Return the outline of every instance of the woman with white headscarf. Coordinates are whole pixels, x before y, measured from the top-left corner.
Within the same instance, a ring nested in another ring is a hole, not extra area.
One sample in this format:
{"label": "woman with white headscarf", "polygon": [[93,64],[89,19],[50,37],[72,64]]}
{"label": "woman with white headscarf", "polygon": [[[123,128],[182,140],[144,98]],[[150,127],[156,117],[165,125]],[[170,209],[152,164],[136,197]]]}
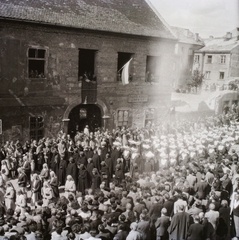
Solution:
{"label": "woman with white headscarf", "polygon": [[76,185],[74,180],[71,175],[68,175],[66,180],[65,187],[65,196],[67,199],[70,194],[74,196],[75,196],[76,190]]}
{"label": "woman with white headscarf", "polygon": [[14,211],[15,207],[16,193],[16,192],[11,182],[9,180],[6,184],[6,192],[4,196],[5,198],[5,203],[6,209],[13,209]]}

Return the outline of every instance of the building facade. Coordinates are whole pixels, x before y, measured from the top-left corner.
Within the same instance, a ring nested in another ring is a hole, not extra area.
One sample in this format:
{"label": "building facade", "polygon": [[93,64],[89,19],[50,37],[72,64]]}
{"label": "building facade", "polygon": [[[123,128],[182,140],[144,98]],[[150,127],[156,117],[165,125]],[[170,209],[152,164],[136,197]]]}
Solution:
{"label": "building facade", "polygon": [[198,33],[193,33],[188,29],[177,27],[171,27],[172,30],[175,34],[178,39],[178,42],[175,47],[175,55],[176,55],[174,67],[175,71],[174,86],[175,89],[179,88],[184,87],[191,82],[192,76],[192,72],[194,55],[194,51],[196,51],[204,47],[204,43],[202,39],[200,37]]}
{"label": "building facade", "polygon": [[229,32],[224,36],[220,38],[215,38],[211,36],[210,39],[205,40],[205,47],[202,48],[194,53],[194,61],[193,70],[199,69],[201,72],[205,74],[205,82],[209,84],[216,84],[221,85],[225,83],[231,78],[239,77],[239,29]]}
{"label": "building facade", "polygon": [[[117,127],[126,126],[136,128],[144,127],[148,123],[154,123],[167,113],[170,103],[173,74],[173,64],[175,56],[175,46],[177,39],[160,16],[147,1],[120,1],[108,3],[98,0],[72,1],[71,5],[62,0],[57,4],[53,1],[14,1],[10,4],[5,0],[1,0],[0,13],[0,43],[1,47],[0,64],[0,77],[1,81],[0,98],[0,118],[3,122],[3,131],[2,140],[15,139],[26,140],[44,137],[56,137],[58,132],[62,130],[74,136],[76,131],[82,131],[87,124],[92,132],[99,127],[112,130]],[[129,77],[129,84],[123,85],[121,81],[122,68],[130,60]],[[145,15],[142,20],[142,11]]]}

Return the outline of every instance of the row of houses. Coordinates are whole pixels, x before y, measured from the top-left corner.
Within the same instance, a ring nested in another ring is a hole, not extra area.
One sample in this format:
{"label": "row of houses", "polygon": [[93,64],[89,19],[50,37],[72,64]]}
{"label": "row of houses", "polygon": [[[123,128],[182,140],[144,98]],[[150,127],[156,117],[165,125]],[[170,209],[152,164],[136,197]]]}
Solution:
{"label": "row of houses", "polygon": [[[51,0],[27,0],[0,0],[0,83],[0,118],[3,122],[1,140],[16,139],[39,139],[43,137],[55,137],[60,130],[68,133],[72,136],[89,124],[91,132],[100,127],[111,130],[117,127],[129,126],[133,128],[140,128],[166,119],[168,115],[172,90],[191,76],[193,67],[194,52],[203,50],[204,43],[198,34],[194,34],[188,30],[169,26],[148,0],[121,0],[113,1],[91,0],[74,0],[70,1],[64,0],[55,1]],[[130,59],[129,78],[129,84],[123,85],[121,79],[122,68]]]}

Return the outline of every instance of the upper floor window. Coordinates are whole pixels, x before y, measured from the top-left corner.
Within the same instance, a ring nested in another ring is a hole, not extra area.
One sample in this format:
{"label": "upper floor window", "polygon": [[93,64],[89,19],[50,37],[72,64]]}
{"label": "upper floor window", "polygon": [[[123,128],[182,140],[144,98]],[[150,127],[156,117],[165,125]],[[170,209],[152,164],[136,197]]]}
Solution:
{"label": "upper floor window", "polygon": [[[126,64],[127,63],[132,59],[134,55],[133,53],[119,52],[118,53],[118,57],[117,74],[117,81],[122,81],[122,77],[121,79],[123,69]],[[128,78],[129,82],[132,81],[132,76],[131,71],[132,73],[131,66],[132,64],[130,64],[129,67],[129,76]],[[132,63],[132,61],[130,62]]]}
{"label": "upper floor window", "polygon": [[28,72],[29,78],[45,78],[45,70],[46,54],[46,50],[44,49],[33,48],[29,48],[28,51]]}
{"label": "upper floor window", "polygon": [[79,58],[78,75],[78,79],[79,81],[83,80],[87,82],[94,81],[96,81],[95,68],[95,59],[97,51],[96,50],[86,49],[79,49]]}
{"label": "upper floor window", "polygon": [[219,79],[224,79],[225,75],[225,72],[219,72]]}
{"label": "upper floor window", "polygon": [[155,82],[159,81],[160,76],[160,57],[158,56],[147,56],[146,65],[146,82]]}
{"label": "upper floor window", "polygon": [[199,63],[199,59],[200,59],[199,55],[195,55],[194,58],[194,63]]}
{"label": "upper floor window", "polygon": [[226,62],[226,55],[221,55],[221,61],[219,61],[223,64],[227,63]]}
{"label": "upper floor window", "polygon": [[207,58],[207,63],[212,63],[212,55],[208,55]]}

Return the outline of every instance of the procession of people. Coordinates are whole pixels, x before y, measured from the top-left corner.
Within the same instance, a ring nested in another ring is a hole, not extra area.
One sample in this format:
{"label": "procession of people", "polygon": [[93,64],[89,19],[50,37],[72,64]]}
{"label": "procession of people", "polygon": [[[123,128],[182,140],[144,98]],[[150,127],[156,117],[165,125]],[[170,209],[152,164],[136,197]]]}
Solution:
{"label": "procession of people", "polygon": [[201,118],[196,121],[180,121],[175,119],[170,123],[150,124],[142,129],[135,129],[124,127],[113,130],[100,129],[90,132],[87,125],[83,132],[77,132],[74,139],[61,131],[56,138],[43,138],[38,141],[34,140],[23,142],[6,141],[1,147],[0,156],[1,171],[0,178],[0,239],[48,239],[57,240],[61,239],[144,240],[208,240],[239,239],[239,163],[238,159],[239,131],[238,113],[231,109],[219,116]]}

